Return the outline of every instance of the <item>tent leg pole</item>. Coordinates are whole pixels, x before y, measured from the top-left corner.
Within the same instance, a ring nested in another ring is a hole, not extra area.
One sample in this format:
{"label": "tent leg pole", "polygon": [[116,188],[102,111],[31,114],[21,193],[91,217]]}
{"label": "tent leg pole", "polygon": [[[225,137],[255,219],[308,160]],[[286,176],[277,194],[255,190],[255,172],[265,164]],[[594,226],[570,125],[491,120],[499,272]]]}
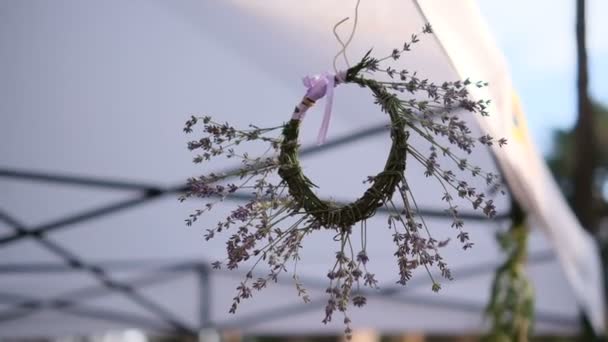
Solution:
{"label": "tent leg pole", "polygon": [[223,341],[222,337],[218,331],[212,325],[210,312],[211,308],[211,289],[209,269],[206,265],[199,265],[193,269],[198,277],[199,293],[198,292],[199,302],[199,327],[198,342],[219,342]]}

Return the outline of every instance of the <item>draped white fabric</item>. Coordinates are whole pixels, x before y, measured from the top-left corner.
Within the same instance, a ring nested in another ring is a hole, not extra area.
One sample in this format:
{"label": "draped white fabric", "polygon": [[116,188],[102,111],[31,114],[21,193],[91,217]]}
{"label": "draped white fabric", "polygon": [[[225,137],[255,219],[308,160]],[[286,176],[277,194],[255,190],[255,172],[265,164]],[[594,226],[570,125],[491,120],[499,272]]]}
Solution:
{"label": "draped white fabric", "polygon": [[[565,273],[580,305],[589,317],[594,328],[599,332],[604,331],[605,318],[604,305],[604,292],[599,251],[594,240],[580,225],[569,207],[532,141],[527,130],[525,117],[517,96],[511,86],[507,68],[500,53],[494,45],[478,15],[474,3],[469,1],[448,4],[438,1],[425,1],[420,3],[424,13],[431,22],[437,23],[435,30],[453,64],[461,76],[473,77],[488,80],[492,85],[485,94],[480,90],[479,97],[490,96],[493,101],[493,112],[499,114],[481,122],[492,135],[509,137],[510,147],[497,152],[496,156],[516,198],[528,211],[530,224],[543,230],[556,250]],[[462,25],[460,30],[454,30],[462,20],[470,25]],[[457,10],[461,10],[464,15],[456,17],[452,14]]]}
{"label": "draped white fabric", "polygon": [[[336,334],[344,330],[339,316],[329,325],[322,325],[327,271],[336,247],[329,232],[316,234],[308,240],[298,270],[314,301],[303,305],[288,278],[244,303],[235,316],[227,311],[243,273],[208,270],[207,263],[223,257],[223,240],[204,242],[203,232],[243,198],[230,201],[189,228],[182,221],[201,202],[178,203],[177,191],[188,176],[239,166],[229,161],[194,167],[181,126],[190,114],[209,115],[237,125],[275,125],[287,120],[304,90],[299,79],[307,74],[329,71],[338,46],[330,31],[335,22],[354,13],[343,1],[193,1],[109,1],[89,2],[58,0],[0,3],[0,112],[5,119],[0,127],[0,336],[49,336],[92,333],[115,329],[137,328],[153,332],[195,332],[202,328],[237,329],[254,334]],[[515,141],[502,152],[479,149],[470,158],[487,171],[504,171],[515,196],[533,214],[528,271],[536,289],[537,333],[571,334],[580,330],[579,307],[590,315],[598,331],[604,315],[597,251],[569,211],[536,151]],[[499,217],[492,221],[471,218],[466,225],[476,246],[465,252],[454,242],[443,252],[456,278],[435,295],[424,272],[417,272],[407,288],[395,287],[397,272],[385,215],[380,213],[368,224],[370,265],[381,283],[381,292],[370,291],[368,307],[351,310],[354,328],[374,328],[383,332],[418,331],[455,334],[484,331],[483,312],[494,270],[503,258],[495,241],[495,233],[508,227],[510,195],[495,198]],[[505,67],[472,3],[465,0],[442,8],[437,2],[390,1],[362,1],[356,37],[348,52],[352,64],[373,46],[375,54],[386,55],[420,29],[427,18],[436,29],[437,38],[426,37],[398,62],[432,81],[455,80],[465,75],[491,81],[489,93],[478,95],[494,100],[491,123],[481,123],[498,136],[513,137],[510,81]],[[382,127],[387,121],[364,90],[351,86],[337,87],[327,146],[302,153],[305,173],[321,187],[320,194],[352,201],[365,189],[361,180],[382,168],[390,139]],[[457,235],[442,216],[441,192],[424,177],[421,167],[409,162],[407,174],[419,205],[428,213],[427,222],[438,239]],[[303,146],[313,146],[323,111],[316,107],[307,114],[301,134]],[[476,118],[467,118],[476,131],[481,130]],[[350,135],[347,143],[332,143]],[[450,16],[469,19],[456,22]],[[411,143],[423,144],[413,136]]]}

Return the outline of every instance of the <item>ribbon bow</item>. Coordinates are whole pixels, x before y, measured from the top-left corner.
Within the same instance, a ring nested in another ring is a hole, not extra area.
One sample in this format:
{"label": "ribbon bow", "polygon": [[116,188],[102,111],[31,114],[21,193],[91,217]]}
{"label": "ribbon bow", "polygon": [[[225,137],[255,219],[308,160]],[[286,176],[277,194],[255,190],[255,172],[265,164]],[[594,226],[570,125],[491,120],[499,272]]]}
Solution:
{"label": "ribbon bow", "polygon": [[306,76],[302,80],[307,89],[305,97],[301,104],[296,109],[296,113],[294,113],[294,118],[302,120],[306,111],[311,105],[308,100],[312,100],[313,103],[327,95],[323,120],[318,134],[317,141],[319,145],[325,143],[328,129],[331,117],[331,111],[333,103],[333,95],[335,86],[345,81],[346,73],[345,71],[341,71],[336,74],[324,73],[320,75]]}

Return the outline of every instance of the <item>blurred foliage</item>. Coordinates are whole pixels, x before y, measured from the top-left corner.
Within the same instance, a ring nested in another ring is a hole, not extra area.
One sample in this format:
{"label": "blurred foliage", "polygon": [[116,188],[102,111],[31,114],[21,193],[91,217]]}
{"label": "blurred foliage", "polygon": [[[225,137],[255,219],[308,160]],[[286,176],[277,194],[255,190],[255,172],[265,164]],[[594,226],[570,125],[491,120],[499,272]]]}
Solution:
{"label": "blurred foliage", "polygon": [[[598,103],[593,103],[593,124],[595,144],[593,160],[594,160],[593,201],[593,213],[596,226],[591,228],[599,228],[597,237],[599,241],[604,265],[608,265],[608,240],[606,229],[608,225],[608,108]],[[547,161],[552,172],[572,208],[573,207],[574,177],[576,165],[574,128],[567,130],[559,130],[554,133],[553,140],[553,150]],[[580,340],[588,341],[599,340],[588,326]],[[605,285],[608,286],[608,271],[604,268]]]}
{"label": "blurred foliage", "polygon": [[525,273],[528,230],[522,220],[516,220],[510,230],[499,235],[499,242],[503,251],[507,253],[507,259],[496,271],[491,290],[491,298],[485,312],[491,321],[491,328],[485,341],[528,341],[532,331],[534,311],[534,296],[532,287]]}
{"label": "blurred foliage", "polygon": [[[594,132],[596,144],[594,160],[595,160],[594,183],[594,211],[596,218],[608,218],[608,178],[608,108],[595,102],[593,106]],[[573,181],[575,165],[575,159],[574,128],[570,129],[556,131],[553,136],[553,152],[548,156],[547,161],[552,172],[566,197],[572,206],[573,189]]]}

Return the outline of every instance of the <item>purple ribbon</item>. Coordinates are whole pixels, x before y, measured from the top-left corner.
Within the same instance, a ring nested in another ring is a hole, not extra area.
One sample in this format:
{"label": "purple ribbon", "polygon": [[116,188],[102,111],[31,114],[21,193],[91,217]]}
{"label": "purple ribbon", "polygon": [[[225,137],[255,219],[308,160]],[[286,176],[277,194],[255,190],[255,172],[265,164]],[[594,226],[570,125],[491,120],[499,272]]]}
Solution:
{"label": "purple ribbon", "polygon": [[[309,76],[303,77],[303,84],[307,87],[307,91],[305,97],[315,102],[327,95],[323,120],[318,134],[317,141],[319,145],[325,143],[329,125],[331,118],[331,111],[333,104],[334,87],[345,81],[346,73],[345,71],[341,71],[336,74],[324,73],[320,75]],[[302,120],[307,110],[310,106],[306,105],[306,100],[303,100],[297,108],[292,117],[293,119]]]}

